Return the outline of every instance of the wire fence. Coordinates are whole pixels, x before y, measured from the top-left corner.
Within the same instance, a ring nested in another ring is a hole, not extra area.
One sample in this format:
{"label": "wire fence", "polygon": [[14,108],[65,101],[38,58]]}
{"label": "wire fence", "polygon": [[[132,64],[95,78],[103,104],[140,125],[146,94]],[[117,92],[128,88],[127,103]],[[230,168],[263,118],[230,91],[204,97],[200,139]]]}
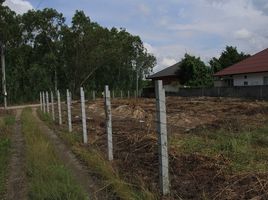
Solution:
{"label": "wire fence", "polygon": [[[102,155],[108,159],[108,145],[112,143],[113,157],[119,170],[120,175],[129,182],[138,185],[142,182],[151,191],[156,191],[163,190],[161,180],[170,179],[169,189],[164,192],[175,199],[183,197],[194,198],[198,197],[202,190],[207,191],[212,190],[208,186],[214,187],[213,182],[223,182],[221,169],[217,169],[221,166],[216,160],[213,165],[203,168],[202,163],[206,162],[208,158],[191,156],[178,156],[171,147],[167,143],[168,155],[161,153],[161,142],[158,136],[162,133],[156,128],[159,126],[167,127],[168,132],[168,136],[177,132],[186,132],[190,128],[184,125],[178,125],[169,114],[166,121],[157,120],[157,116],[161,112],[162,114],[169,113],[176,113],[180,109],[180,105],[170,107],[169,102],[160,98],[150,99],[129,98],[127,97],[123,98],[119,95],[114,97],[110,91],[111,111],[111,124],[108,125],[112,130],[112,139],[107,137],[107,111],[105,109],[105,99],[107,102],[107,97],[85,100],[85,112],[87,128],[88,144],[97,149]],[[71,104],[71,108],[72,134],[78,134],[82,137],[82,123],[81,100],[74,100]],[[68,109],[65,95],[62,95],[61,107],[62,115],[62,128],[68,130]],[[166,104],[166,109],[157,110],[156,102]],[[209,175],[197,174],[202,170],[206,170],[210,171]],[[192,166],[198,171],[194,172],[186,167]],[[59,122],[59,115],[55,114],[55,121]],[[44,98],[41,92],[40,97],[41,105]],[[39,107],[45,112],[46,106]],[[169,161],[167,164],[160,159],[165,159]],[[55,112],[57,113],[59,106],[55,106]],[[216,193],[215,198],[222,194]],[[168,173],[163,173],[164,169]],[[197,104],[200,102],[192,102]],[[196,115],[193,111],[192,115]]]}

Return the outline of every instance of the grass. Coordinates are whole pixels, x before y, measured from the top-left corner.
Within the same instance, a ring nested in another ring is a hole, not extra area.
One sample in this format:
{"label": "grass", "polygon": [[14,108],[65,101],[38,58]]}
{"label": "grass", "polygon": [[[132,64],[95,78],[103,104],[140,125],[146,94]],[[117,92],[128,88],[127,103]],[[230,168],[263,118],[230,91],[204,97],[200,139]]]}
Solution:
{"label": "grass", "polygon": [[11,142],[10,140],[11,128],[15,122],[15,117],[11,115],[7,114],[7,115],[0,117],[0,198],[3,200],[6,192],[6,183],[8,171],[8,165],[10,157],[10,152]]}
{"label": "grass", "polygon": [[230,164],[230,169],[235,172],[267,172],[268,168],[268,127],[249,132],[233,133],[227,133],[221,130],[214,133],[207,132],[200,134],[188,135],[178,138],[170,140],[171,146],[176,147],[178,152],[183,153],[199,153],[208,156],[215,156],[222,155],[229,160]]}
{"label": "grass", "polygon": [[26,142],[26,153],[27,167],[28,191],[29,191],[28,196],[29,199],[58,199],[56,200],[65,199],[69,199],[71,200],[78,199],[80,200],[87,199],[86,195],[73,179],[71,175],[69,170],[67,169],[56,155],[53,146],[49,142],[45,135],[41,133],[37,123],[32,114],[30,108],[22,111],[22,128],[23,132]]}
{"label": "grass", "polygon": [[[60,138],[64,140],[71,148],[75,155],[76,155],[88,166],[90,170],[99,175],[100,175],[107,186],[113,192],[121,199],[129,200],[140,199],[147,199],[145,200],[155,199],[154,195],[146,189],[139,186],[132,185],[124,181],[119,175],[113,167],[110,162],[103,158],[101,154],[96,150],[81,145],[82,139],[80,134],[70,133],[66,131],[58,131]],[[41,119],[47,122],[51,125],[51,118],[45,114],[39,111],[38,113]]]}

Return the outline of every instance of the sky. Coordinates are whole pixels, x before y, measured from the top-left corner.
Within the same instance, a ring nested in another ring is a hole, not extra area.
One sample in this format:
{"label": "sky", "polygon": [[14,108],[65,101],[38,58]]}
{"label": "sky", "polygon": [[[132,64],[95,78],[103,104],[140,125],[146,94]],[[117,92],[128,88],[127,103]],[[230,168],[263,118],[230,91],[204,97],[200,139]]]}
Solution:
{"label": "sky", "polygon": [[92,21],[96,21],[101,25],[109,28],[113,27],[120,28],[124,28],[133,35],[139,35],[148,51],[156,56],[157,60],[157,64],[153,71],[156,72],[180,61],[186,53],[200,57],[203,61],[207,62],[213,57],[219,57],[220,53],[225,49],[226,45],[236,46],[238,50],[246,53],[253,54],[268,47],[268,0],[6,0],[5,4],[20,15],[30,9],[42,9],[47,7],[54,8],[66,17],[66,21],[69,25],[76,10],[82,10],[89,16]]}

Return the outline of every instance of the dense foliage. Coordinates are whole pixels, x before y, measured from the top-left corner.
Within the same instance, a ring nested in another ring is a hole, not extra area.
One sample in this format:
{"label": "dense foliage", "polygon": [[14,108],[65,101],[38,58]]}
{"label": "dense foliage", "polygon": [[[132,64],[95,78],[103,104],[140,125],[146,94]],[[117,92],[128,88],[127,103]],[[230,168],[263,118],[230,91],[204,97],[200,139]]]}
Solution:
{"label": "dense foliage", "polygon": [[213,81],[211,71],[209,67],[205,65],[205,63],[198,57],[192,56],[188,54],[185,54],[184,58],[182,59],[180,63],[179,78],[181,84],[189,86],[209,86],[213,85]]}
{"label": "dense foliage", "polygon": [[250,55],[246,54],[242,52],[240,53],[238,52],[236,47],[228,46],[226,46],[225,51],[224,49],[220,56],[221,57],[217,58],[213,57],[209,62],[210,66],[208,66],[198,57],[193,56],[188,54],[185,54],[184,58],[180,61],[180,68],[178,72],[180,83],[183,85],[191,86],[195,87],[212,86],[213,84],[213,74],[223,69],[243,60],[244,59],[249,57]]}
{"label": "dense foliage", "polygon": [[238,52],[236,47],[228,46],[227,45],[224,51],[223,51],[218,59],[214,57],[209,61],[211,68],[214,73],[219,71],[234,64],[243,60],[244,59],[249,57],[250,55],[242,52]]}
{"label": "dense foliage", "polygon": [[103,90],[105,84],[109,84],[110,88],[114,89],[131,90],[135,89],[137,73],[138,74],[140,85],[144,76],[150,72],[156,63],[155,57],[147,52],[139,36],[133,36],[124,29],[107,29],[92,21],[81,11],[76,11],[73,17],[70,25],[66,25],[64,16],[55,10],[47,8],[43,10],[32,10],[22,15],[17,15],[7,7],[2,5],[3,0],[0,3],[0,41],[5,45],[6,65],[8,96],[9,102],[22,102],[36,100],[41,90],[53,90],[57,89],[64,90],[68,87],[74,94],[78,94],[80,85],[87,90]]}

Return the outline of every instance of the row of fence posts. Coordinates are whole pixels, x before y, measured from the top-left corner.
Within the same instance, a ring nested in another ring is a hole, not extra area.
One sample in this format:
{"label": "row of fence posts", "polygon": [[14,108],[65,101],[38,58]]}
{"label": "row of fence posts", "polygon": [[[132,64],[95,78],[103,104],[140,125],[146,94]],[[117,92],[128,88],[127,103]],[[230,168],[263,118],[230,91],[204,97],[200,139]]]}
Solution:
{"label": "row of fence posts", "polygon": [[[119,92],[120,93],[119,98],[125,98],[123,97],[129,98],[133,97],[136,98],[141,96],[141,91],[138,92],[138,95],[136,91],[134,91],[132,94],[131,92],[130,90],[126,91],[125,90],[125,94],[121,89]],[[96,91],[93,90],[92,93],[92,100],[96,100]],[[116,98],[115,92],[114,89],[110,95],[110,98]],[[132,97],[131,94],[133,95]]]}
{"label": "row of fence posts", "polygon": [[[162,80],[157,80],[159,81],[155,81],[156,105],[157,118],[156,123],[157,121],[158,144],[159,154],[159,162],[160,184],[161,190],[163,195],[166,195],[170,193],[169,172],[168,150],[167,139],[167,131],[166,114],[165,91],[162,84]],[[106,120],[107,146],[108,159],[109,161],[113,160],[113,150],[112,127],[112,123],[111,100],[111,93],[107,84],[104,89],[104,100]],[[46,92],[40,92],[40,108],[42,112],[50,114],[50,104],[51,106],[51,113],[53,121],[55,121],[54,97],[52,90],[50,93],[50,103],[49,100],[49,94],[46,90]],[[85,95],[83,87],[80,88],[81,106],[82,121],[83,139],[83,143],[87,144],[88,140],[85,105]],[[67,88],[66,94],[68,131],[72,133],[72,124],[71,111],[72,97],[71,93]],[[58,121],[59,125],[62,125],[61,100],[59,89],[57,92],[58,116]],[[93,100],[95,100],[95,91],[92,92]],[[120,97],[123,98],[122,92],[120,92]],[[114,91],[112,94],[114,99]],[[129,97],[129,93],[128,91],[128,99]]]}

